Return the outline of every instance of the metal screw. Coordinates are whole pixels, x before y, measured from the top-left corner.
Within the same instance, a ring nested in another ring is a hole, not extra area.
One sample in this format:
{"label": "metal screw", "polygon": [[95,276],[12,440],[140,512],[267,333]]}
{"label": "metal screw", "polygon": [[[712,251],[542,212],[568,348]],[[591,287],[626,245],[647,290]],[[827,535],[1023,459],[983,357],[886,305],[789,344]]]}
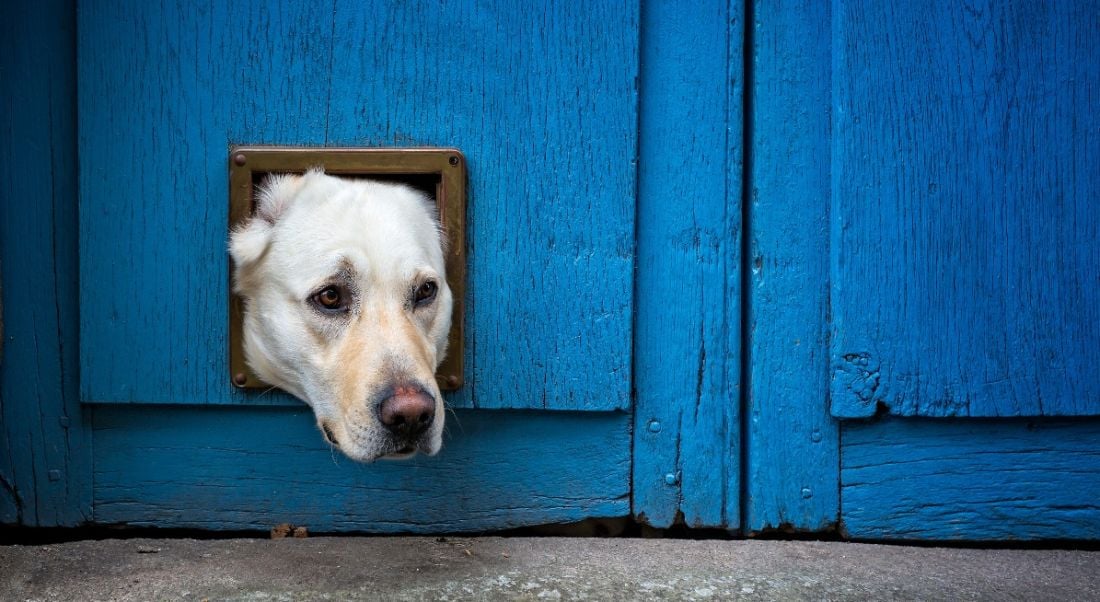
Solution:
{"label": "metal screw", "polygon": [[651,420],[648,425],[648,431],[655,433],[660,432],[661,428],[662,428],[660,422],[657,420]]}
{"label": "metal screw", "polygon": [[457,376],[453,375],[448,375],[446,378],[446,382],[448,386],[453,388],[458,386],[459,380]]}
{"label": "metal screw", "polygon": [[801,489],[801,494],[804,499],[808,499],[812,497],[812,492],[810,488],[806,487],[805,487]]}
{"label": "metal screw", "polygon": [[61,479],[61,471],[56,469],[48,471],[48,477],[50,481],[57,481]]}
{"label": "metal screw", "polygon": [[678,482],[678,475],[674,473],[669,473],[665,475],[665,481],[667,485],[676,485]]}
{"label": "metal screw", "polygon": [[242,373],[236,373],[233,378],[233,382],[236,386],[241,387],[245,386],[247,382],[247,378],[246,374]]}
{"label": "metal screw", "polygon": [[822,440],[822,435],[820,431],[815,429],[811,433],[811,437],[810,437],[812,442],[817,443]]}
{"label": "metal screw", "polygon": [[456,156],[450,156],[448,160],[449,164],[452,166],[457,166],[459,163],[459,158]]}
{"label": "metal screw", "polygon": [[69,428],[70,422],[70,418],[66,416],[63,416],[59,418],[60,427],[65,428]]}
{"label": "metal screw", "polygon": [[237,153],[234,157],[234,161],[236,165],[241,166],[246,165],[247,158],[244,153]]}

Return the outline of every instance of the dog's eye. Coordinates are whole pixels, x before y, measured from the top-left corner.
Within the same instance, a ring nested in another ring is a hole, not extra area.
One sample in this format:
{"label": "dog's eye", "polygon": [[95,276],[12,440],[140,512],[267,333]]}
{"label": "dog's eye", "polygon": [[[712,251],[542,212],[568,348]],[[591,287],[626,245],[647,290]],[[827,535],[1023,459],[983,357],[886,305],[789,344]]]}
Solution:
{"label": "dog's eye", "polygon": [[325,311],[340,311],[348,308],[348,301],[338,286],[327,286],[313,295],[311,300]]}
{"label": "dog's eye", "polygon": [[414,302],[416,306],[424,305],[432,301],[436,295],[438,287],[434,280],[427,280],[420,285],[416,290],[414,296]]}

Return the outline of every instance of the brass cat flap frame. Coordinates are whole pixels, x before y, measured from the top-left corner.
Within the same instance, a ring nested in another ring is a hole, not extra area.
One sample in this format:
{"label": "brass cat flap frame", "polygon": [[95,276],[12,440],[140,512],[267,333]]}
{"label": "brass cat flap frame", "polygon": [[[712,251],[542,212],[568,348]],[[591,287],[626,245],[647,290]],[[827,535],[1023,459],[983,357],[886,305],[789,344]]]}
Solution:
{"label": "brass cat flap frame", "polygon": [[[277,147],[234,147],[229,154],[230,189],[229,224],[230,231],[253,214],[255,207],[253,192],[265,175],[272,173],[303,173],[311,168],[320,167],[330,174],[347,177],[374,178],[407,183],[434,196],[439,212],[439,218],[446,238],[445,263],[448,284],[453,293],[454,303],[447,357],[437,370],[436,378],[441,390],[459,389],[464,383],[464,309],[466,274],[466,168],[464,156],[456,149],[419,148],[415,149],[301,148]],[[229,315],[229,351],[230,379],[235,387],[249,389],[271,387],[254,375],[245,362],[243,346],[243,302],[233,291],[230,282]],[[229,274],[232,279],[233,266],[230,258]]]}

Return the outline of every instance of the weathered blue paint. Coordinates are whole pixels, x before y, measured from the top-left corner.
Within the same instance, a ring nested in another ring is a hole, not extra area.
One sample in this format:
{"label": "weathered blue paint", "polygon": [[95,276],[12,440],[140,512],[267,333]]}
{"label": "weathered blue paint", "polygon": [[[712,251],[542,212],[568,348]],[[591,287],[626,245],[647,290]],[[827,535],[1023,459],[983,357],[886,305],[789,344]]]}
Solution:
{"label": "weathered blue paint", "polygon": [[470,172],[467,386],[451,400],[455,405],[481,408],[620,409],[629,408],[636,132],[637,6],[618,2],[547,2],[538,7],[508,3],[442,3],[336,2],[323,9],[305,1],[274,6],[261,0],[159,3],[119,0],[82,5],[79,15],[82,399],[92,402],[220,404],[265,403],[279,397],[244,394],[230,387],[226,366],[226,274],[227,148],[232,144],[460,147],[466,154]]}
{"label": "weathered blue paint", "polygon": [[949,421],[922,419],[892,419],[877,423],[847,422],[842,430],[842,517],[844,533],[855,538],[977,540],[1100,539],[1100,420],[983,420]]}
{"label": "weathered blue paint", "polygon": [[739,523],[739,280],[742,53],[741,3],[710,3],[687,10],[670,2],[643,5],[638,205],[635,352],[636,416],[633,502],[635,515],[648,524],[664,528],[680,518],[689,526],[735,528]]}
{"label": "weathered blue paint", "polygon": [[427,532],[446,531],[479,531],[629,514],[630,416],[624,413],[456,411],[439,455],[400,462],[386,461],[365,465],[348,461],[321,441],[309,410],[298,408],[100,406],[95,408],[95,520],[100,523],[228,529],[267,529],[279,523],[304,525],[315,531]]}
{"label": "weathered blue paint", "polygon": [[[15,7],[0,25],[0,266],[5,330],[0,369],[0,524],[69,525],[84,522],[260,530],[285,521],[323,531],[475,531],[634,513],[653,526],[823,529],[840,517],[842,532],[857,538],[918,539],[1100,538],[1098,421],[900,419],[835,422],[876,410],[915,416],[1097,413],[1098,372],[1097,117],[1097,7],[1084,3],[1035,6],[1025,2],[911,7],[853,0],[751,8],[750,62],[743,62],[741,3],[684,10],[669,4],[514,7],[457,3],[371,7],[337,2],[332,11],[259,2],[149,5],[120,0],[81,7],[82,381],[84,401],[229,406],[78,405],[72,6]],[[403,463],[353,464],[324,446],[305,407],[238,407],[289,403],[285,395],[239,395],[225,380],[225,150],[233,142],[332,145],[447,145],[466,149],[472,171],[469,385],[451,401],[463,407],[628,410],[633,366],[637,413],[458,410],[441,456]],[[741,198],[746,191],[748,254],[741,258]],[[747,64],[750,68],[748,120],[741,114]],[[749,140],[746,185],[741,183],[742,140]]]}
{"label": "weathered blue paint", "polygon": [[750,532],[782,527],[803,530],[823,530],[835,524],[839,508],[839,441],[837,425],[828,412],[828,243],[830,96],[830,5],[826,2],[807,0],[796,4],[759,2],[753,4],[749,126],[751,146],[748,174],[748,222],[750,285],[746,292],[747,370],[745,472],[744,528]]}
{"label": "weathered blue paint", "polygon": [[1099,5],[1094,2],[1009,2],[986,0],[964,4],[836,0],[834,8],[831,282],[833,388],[832,413],[839,417],[867,417],[881,407],[896,415],[977,416],[1100,415],[1100,150],[1100,64]]}
{"label": "weathered blue paint", "polygon": [[0,24],[0,276],[2,280],[2,349],[0,353],[0,523],[39,526],[68,526],[82,523],[91,517],[91,489],[88,438],[77,397],[76,215],[75,148],[75,106],[74,23],[71,1],[54,0],[46,2],[20,2],[5,6]]}

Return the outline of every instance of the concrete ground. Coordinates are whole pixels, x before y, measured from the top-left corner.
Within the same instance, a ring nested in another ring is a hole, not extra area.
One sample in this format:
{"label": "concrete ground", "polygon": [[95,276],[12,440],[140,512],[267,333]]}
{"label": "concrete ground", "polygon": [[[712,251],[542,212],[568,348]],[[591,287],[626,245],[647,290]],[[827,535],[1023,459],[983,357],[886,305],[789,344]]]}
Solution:
{"label": "concrete ground", "polygon": [[782,599],[840,600],[1100,600],[1100,551],[954,549],[823,542],[548,538],[321,537],[301,539],[259,540],[122,539],[28,546],[0,546],[0,597],[4,600],[512,600]]}

